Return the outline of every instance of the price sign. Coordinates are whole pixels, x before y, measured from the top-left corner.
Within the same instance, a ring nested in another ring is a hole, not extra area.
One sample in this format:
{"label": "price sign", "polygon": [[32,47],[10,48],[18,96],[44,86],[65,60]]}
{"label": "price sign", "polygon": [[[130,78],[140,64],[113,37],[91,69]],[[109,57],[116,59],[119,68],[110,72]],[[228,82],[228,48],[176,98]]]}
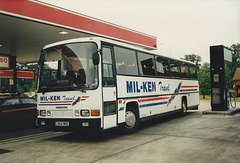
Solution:
{"label": "price sign", "polygon": [[0,70],[1,68],[8,69],[10,68],[10,65],[9,56],[4,56],[0,55]]}

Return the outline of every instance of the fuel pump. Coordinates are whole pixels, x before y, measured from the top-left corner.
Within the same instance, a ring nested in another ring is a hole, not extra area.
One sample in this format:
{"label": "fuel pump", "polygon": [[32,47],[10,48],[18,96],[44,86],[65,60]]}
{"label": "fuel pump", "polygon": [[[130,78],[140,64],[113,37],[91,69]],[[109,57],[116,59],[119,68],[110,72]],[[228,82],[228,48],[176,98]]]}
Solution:
{"label": "fuel pump", "polygon": [[225,78],[225,64],[231,63],[232,61],[232,50],[222,45],[218,45],[220,46],[210,46],[210,59],[211,79],[211,103],[212,111],[223,111],[228,110],[230,105],[229,104],[228,98],[229,96],[228,91],[226,85],[227,84]]}

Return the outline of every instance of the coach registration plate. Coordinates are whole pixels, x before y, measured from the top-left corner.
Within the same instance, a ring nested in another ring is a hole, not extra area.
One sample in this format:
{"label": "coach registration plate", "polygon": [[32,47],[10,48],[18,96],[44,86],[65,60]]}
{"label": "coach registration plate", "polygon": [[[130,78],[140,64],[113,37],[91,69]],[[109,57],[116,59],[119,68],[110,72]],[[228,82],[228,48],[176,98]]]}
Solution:
{"label": "coach registration plate", "polygon": [[55,126],[69,126],[69,122],[65,121],[64,122],[56,121],[55,124]]}

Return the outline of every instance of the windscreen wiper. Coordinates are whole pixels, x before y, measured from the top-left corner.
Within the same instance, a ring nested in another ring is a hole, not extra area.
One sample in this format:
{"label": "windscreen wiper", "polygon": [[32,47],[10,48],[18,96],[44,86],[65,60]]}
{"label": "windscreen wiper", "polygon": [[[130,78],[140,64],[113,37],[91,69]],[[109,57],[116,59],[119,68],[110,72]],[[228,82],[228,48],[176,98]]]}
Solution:
{"label": "windscreen wiper", "polygon": [[86,93],[86,90],[84,89],[79,89],[81,92]]}
{"label": "windscreen wiper", "polygon": [[79,88],[83,86],[86,87],[84,84],[80,84],[78,85],[77,86],[77,90],[78,88],[81,92],[86,93],[86,90],[83,88]]}

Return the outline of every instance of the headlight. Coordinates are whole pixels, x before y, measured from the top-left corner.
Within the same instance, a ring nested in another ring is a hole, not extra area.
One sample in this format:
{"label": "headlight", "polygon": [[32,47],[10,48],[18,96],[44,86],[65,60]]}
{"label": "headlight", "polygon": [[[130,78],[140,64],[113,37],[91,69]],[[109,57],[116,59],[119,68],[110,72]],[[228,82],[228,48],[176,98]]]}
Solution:
{"label": "headlight", "polygon": [[40,116],[46,116],[46,110],[40,110]]}
{"label": "headlight", "polygon": [[51,116],[51,111],[49,110],[47,110],[47,116]]}
{"label": "headlight", "polygon": [[81,110],[81,116],[84,117],[89,117],[90,115],[90,111],[88,110]]}
{"label": "headlight", "polygon": [[76,117],[77,115],[77,117],[80,116],[80,111],[79,110],[75,110],[74,112]]}

